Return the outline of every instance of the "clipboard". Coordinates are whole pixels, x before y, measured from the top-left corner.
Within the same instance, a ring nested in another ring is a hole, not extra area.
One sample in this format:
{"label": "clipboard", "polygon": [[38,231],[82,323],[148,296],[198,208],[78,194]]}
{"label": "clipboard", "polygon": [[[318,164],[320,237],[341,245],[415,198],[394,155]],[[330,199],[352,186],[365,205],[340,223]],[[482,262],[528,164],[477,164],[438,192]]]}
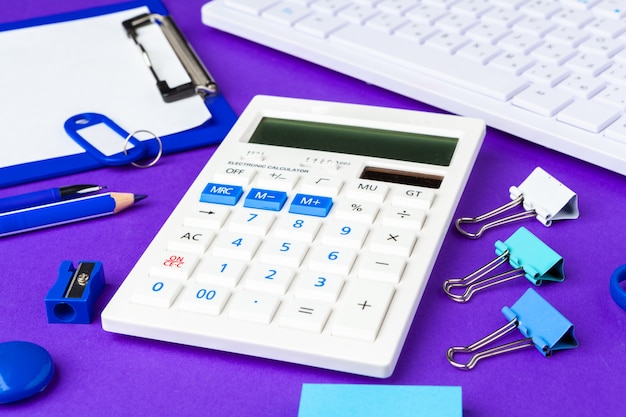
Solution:
{"label": "clipboard", "polygon": [[169,16],[165,6],[158,0],[140,0],[0,25],[0,52],[10,68],[0,69],[0,111],[4,137],[0,144],[0,188],[107,166],[117,166],[131,163],[139,167],[151,166],[161,155],[220,143],[234,123],[236,116],[210,76]]}

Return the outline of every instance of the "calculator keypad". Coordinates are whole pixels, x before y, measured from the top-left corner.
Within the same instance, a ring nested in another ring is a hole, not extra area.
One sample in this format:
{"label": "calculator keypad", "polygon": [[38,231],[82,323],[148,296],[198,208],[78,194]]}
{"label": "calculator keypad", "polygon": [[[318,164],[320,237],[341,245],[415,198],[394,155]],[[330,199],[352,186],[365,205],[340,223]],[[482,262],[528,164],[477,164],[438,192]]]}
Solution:
{"label": "calculator keypad", "polygon": [[[386,185],[368,181],[346,184],[334,177],[301,177],[291,174],[263,173],[257,177],[248,171],[245,177],[216,176],[204,189],[178,229],[169,238],[166,250],[150,270],[149,279],[135,290],[131,302],[207,315],[225,315],[229,318],[320,333],[333,321],[329,331],[333,336],[369,341],[375,340],[394,297],[395,287],[402,279],[407,257],[411,255],[435,193],[427,191],[403,196]],[[400,204],[383,204],[389,200]]]}

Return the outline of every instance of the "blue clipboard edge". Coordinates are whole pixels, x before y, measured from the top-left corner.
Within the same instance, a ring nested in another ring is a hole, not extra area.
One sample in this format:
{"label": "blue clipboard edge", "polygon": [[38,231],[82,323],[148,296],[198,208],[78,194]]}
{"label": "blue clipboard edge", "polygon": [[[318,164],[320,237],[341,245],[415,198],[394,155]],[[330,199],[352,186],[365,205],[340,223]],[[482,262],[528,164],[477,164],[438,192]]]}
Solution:
{"label": "blue clipboard edge", "polygon": [[[238,118],[222,94],[218,92],[217,96],[206,98],[205,104],[211,113],[212,117],[199,126],[177,133],[161,137],[163,155],[167,154],[220,143]],[[0,188],[76,173],[106,166],[85,152],[78,154],[65,156],[0,168]],[[20,21],[0,24],[0,32],[41,25],[81,19],[130,9],[145,6],[152,12],[165,15],[169,14],[164,5],[158,0],[142,0],[103,6]],[[144,141],[148,149],[147,158],[156,156],[159,151],[159,142],[155,139]]]}

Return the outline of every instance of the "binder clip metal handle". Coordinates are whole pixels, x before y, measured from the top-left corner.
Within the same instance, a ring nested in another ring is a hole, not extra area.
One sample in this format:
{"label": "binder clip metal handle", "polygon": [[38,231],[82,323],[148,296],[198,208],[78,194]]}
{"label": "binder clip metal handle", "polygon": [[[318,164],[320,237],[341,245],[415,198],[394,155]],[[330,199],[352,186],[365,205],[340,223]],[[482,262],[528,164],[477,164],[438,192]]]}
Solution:
{"label": "binder clip metal handle", "polygon": [[[449,279],[444,282],[443,288],[446,294],[454,301],[461,303],[465,303],[478,291],[483,290],[492,286],[512,280],[521,277],[525,275],[523,268],[519,268],[488,277],[485,276],[508,261],[509,251],[506,251],[501,255],[477,270],[463,278],[455,278]],[[453,290],[458,288],[465,290],[460,294],[456,294]]]}
{"label": "binder clip metal handle", "polygon": [[[495,241],[495,251],[498,257],[472,273],[463,278],[454,278],[446,280],[443,285],[444,292],[454,301],[461,303],[468,302],[475,292],[521,277],[525,277],[535,285],[541,285],[543,281],[564,281],[563,264],[563,258],[524,227],[520,227],[516,232],[503,242]],[[508,262],[513,269],[493,276],[487,275]],[[464,291],[460,294],[455,292],[460,289]]]}
{"label": "binder clip metal handle", "polygon": [[[577,195],[571,190],[538,166],[518,187],[513,186],[508,190],[512,201],[482,215],[474,217],[463,217],[455,220],[455,227],[464,236],[474,239],[478,238],[487,230],[491,228],[527,218],[534,217],[546,227],[550,226],[553,220],[575,219],[579,216]],[[497,219],[485,224],[473,233],[463,229],[462,224],[474,224],[483,222],[500,215],[520,205],[523,206],[524,211],[519,213]]]}
{"label": "binder clip metal handle", "polygon": [[[480,351],[483,348],[499,339],[505,335],[518,328],[518,323],[517,319],[513,319],[503,326],[485,337],[466,347],[450,347],[447,352],[446,356],[451,365],[459,369],[466,370],[473,369],[479,360],[502,354],[534,346],[534,343],[531,338],[526,338],[506,343],[495,347]],[[455,355],[460,353],[473,354],[466,363],[462,363],[455,360]]]}
{"label": "binder clip metal handle", "polygon": [[465,230],[461,225],[465,223],[474,224],[483,222],[523,204],[524,195],[520,195],[510,202],[484,214],[476,217],[466,217],[458,218],[455,222],[455,227],[460,233],[469,238],[476,239],[482,236],[483,233],[487,230],[494,227],[536,216],[535,210],[529,210],[497,219],[483,225],[474,233]]}
{"label": "binder clip metal handle", "polygon": [[[501,311],[510,322],[469,346],[452,347],[447,350],[446,356],[451,365],[459,369],[466,370],[473,369],[479,360],[533,346],[545,357],[550,357],[554,351],[578,347],[578,342],[575,337],[572,323],[567,319],[535,291],[531,288],[526,291],[511,308],[504,306]],[[522,334],[524,338],[483,350],[483,348],[513,331],[517,328]],[[457,361],[454,357],[460,353],[472,354],[470,359],[464,363]]]}

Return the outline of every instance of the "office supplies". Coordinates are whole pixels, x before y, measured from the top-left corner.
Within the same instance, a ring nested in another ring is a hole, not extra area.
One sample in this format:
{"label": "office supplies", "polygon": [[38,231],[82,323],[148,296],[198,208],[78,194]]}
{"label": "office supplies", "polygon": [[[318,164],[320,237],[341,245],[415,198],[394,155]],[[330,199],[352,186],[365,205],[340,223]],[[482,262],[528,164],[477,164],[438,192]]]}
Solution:
{"label": "office supplies", "polygon": [[624,61],[626,41],[619,35],[626,30],[626,20],[619,2],[605,1],[584,2],[484,1],[479,3],[462,1],[317,1],[311,2],[227,0],[214,0],[202,6],[202,20],[204,24],[295,56],[457,114],[485,119],[488,125],[522,138],[622,174],[626,174],[626,141],[624,117],[626,94],[623,85]]}
{"label": "office supplies", "polygon": [[26,399],[44,390],[52,379],[55,370],[51,356],[44,348],[34,343],[23,341],[10,341],[0,343],[0,385],[0,404],[6,404]]}
{"label": "office supplies", "polygon": [[484,136],[484,123],[480,120],[396,109],[308,100],[258,96],[253,99],[218,150],[203,169],[100,316],[104,329],[108,331],[380,377],[391,375],[447,228]]}
{"label": "office supplies", "polygon": [[[213,82],[211,94],[207,89],[192,88],[191,96],[169,95],[167,103],[162,96],[158,86],[171,85],[173,90],[194,82],[196,71],[202,73],[204,69],[169,16],[165,7],[157,0],[140,0],[0,25],[0,53],[5,61],[13,64],[0,66],[0,87],[3,93],[0,103],[4,136],[13,138],[0,144],[0,187],[69,174],[99,167],[134,163],[144,165],[140,160],[155,160],[160,153],[165,154],[218,143],[223,139],[237,117]],[[140,17],[141,25],[134,25],[130,35],[122,23]],[[131,140],[125,139],[128,132],[151,131],[148,137],[132,136]],[[105,117],[127,134],[123,135],[104,122]],[[101,116],[100,124],[84,115],[97,114]],[[158,74],[160,83],[155,82],[154,73]],[[149,56],[150,68],[146,64],[145,56]]]}
{"label": "office supplies", "polygon": [[143,195],[126,193],[117,193],[113,192],[84,197],[40,206],[32,207],[0,214],[0,237],[78,221],[85,220],[118,213],[147,197]]}
{"label": "office supplies", "polygon": [[[458,369],[469,370],[473,368],[479,360],[501,354],[533,346],[545,357],[550,357],[554,351],[574,348],[578,346],[578,342],[574,335],[574,325],[534,290],[530,288],[516,302],[512,307],[503,307],[502,312],[509,321],[506,325],[495,331],[484,338],[466,347],[451,347],[447,352],[447,360]],[[517,328],[526,338],[511,342],[495,347],[483,350],[481,349],[502,337]],[[455,360],[455,355],[460,354],[471,354],[470,359],[465,363],[461,363]]]}
{"label": "office supplies", "polygon": [[57,280],[48,292],[44,300],[49,323],[73,323],[88,324],[92,321],[95,302],[102,292],[105,285],[104,272],[101,262],[83,261],[79,262],[77,267],[74,267],[71,261],[63,261],[59,267]]}
{"label": "office supplies", "polygon": [[372,384],[317,384],[305,383],[302,387],[298,417],[351,417],[355,416],[366,417],[392,416],[397,417],[463,417],[462,394],[462,388],[457,386],[376,385]]}
{"label": "office supplies", "polygon": [[6,197],[0,199],[0,213],[12,211],[30,207],[52,203],[77,197],[102,190],[104,187],[96,185],[83,184],[47,189],[14,196]]}
{"label": "office supplies", "polygon": [[[469,301],[475,292],[521,277],[525,277],[532,283],[537,286],[546,281],[560,282],[564,280],[563,263],[563,258],[551,248],[524,227],[521,227],[504,242],[495,241],[495,252],[499,256],[487,264],[463,278],[455,278],[446,280],[443,285],[444,290],[451,300],[462,303]],[[489,277],[485,276],[507,262],[515,269]],[[461,294],[455,294],[454,289],[464,290]]]}
{"label": "office supplies", "polygon": [[[511,201],[508,203],[480,216],[458,218],[455,222],[455,226],[460,233],[469,238],[479,238],[487,229],[527,218],[534,217],[545,226],[548,227],[556,220],[575,219],[579,218],[578,201],[578,195],[538,166],[531,173],[518,187],[512,186],[509,190]],[[464,229],[461,225],[465,223],[477,224],[485,221],[521,205],[525,211],[516,213],[509,216],[500,218],[484,224],[475,232],[470,232]]]}
{"label": "office supplies", "polygon": [[610,292],[611,296],[618,306],[619,306],[626,311],[626,291],[620,283],[626,280],[626,265],[622,265],[614,270],[611,276],[610,281]]}

